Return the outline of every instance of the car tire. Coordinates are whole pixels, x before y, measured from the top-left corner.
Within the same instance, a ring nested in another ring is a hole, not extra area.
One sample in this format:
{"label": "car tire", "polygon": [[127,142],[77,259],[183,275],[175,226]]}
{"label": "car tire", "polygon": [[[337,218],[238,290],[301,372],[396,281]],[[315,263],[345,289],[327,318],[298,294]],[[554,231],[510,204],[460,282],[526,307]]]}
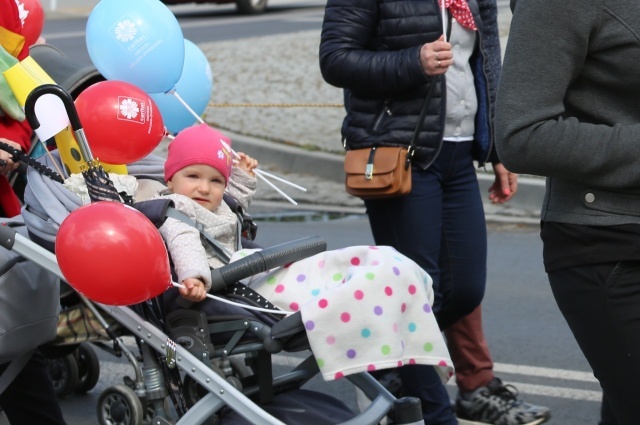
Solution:
{"label": "car tire", "polygon": [[236,6],[239,13],[244,14],[256,14],[264,12],[266,9],[268,0],[236,0]]}

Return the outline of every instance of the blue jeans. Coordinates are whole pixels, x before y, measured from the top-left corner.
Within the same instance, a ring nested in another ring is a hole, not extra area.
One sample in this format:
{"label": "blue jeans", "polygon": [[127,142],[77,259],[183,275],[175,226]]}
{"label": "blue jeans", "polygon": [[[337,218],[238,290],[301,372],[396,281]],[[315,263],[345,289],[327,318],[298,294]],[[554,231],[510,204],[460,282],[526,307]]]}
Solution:
{"label": "blue jeans", "polygon": [[[472,142],[444,142],[440,153],[433,164],[426,170],[412,168],[412,191],[407,197],[364,201],[376,245],[389,245],[413,260],[432,276],[435,295],[434,308],[441,330],[473,311],[480,303],[484,295],[486,280],[487,242],[486,225],[483,205],[472,155]],[[436,385],[437,376],[432,372],[421,371],[417,365],[411,373],[400,373],[407,395],[422,398],[426,423],[433,424],[457,423],[449,407],[449,400],[444,384]]]}

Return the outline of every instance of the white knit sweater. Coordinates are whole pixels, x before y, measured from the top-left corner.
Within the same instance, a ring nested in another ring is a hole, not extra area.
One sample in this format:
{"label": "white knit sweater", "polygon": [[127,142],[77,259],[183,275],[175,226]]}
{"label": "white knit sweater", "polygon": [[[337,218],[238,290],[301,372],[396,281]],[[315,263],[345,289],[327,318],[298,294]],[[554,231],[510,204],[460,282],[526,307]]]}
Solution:
{"label": "white knit sweater", "polygon": [[[198,278],[204,281],[207,289],[211,286],[210,268],[222,267],[226,263],[221,260],[195,227],[174,218],[167,218],[159,230],[166,244],[180,284],[185,278]],[[224,201],[214,212],[208,210],[186,196],[163,191],[154,196],[173,199],[175,208],[185,214],[192,220],[196,222],[209,237],[214,239],[225,249],[231,253],[237,251],[239,247],[238,231],[239,219]],[[243,170],[233,167],[226,192],[235,198],[242,206],[246,210],[256,190],[256,178],[251,176]]]}

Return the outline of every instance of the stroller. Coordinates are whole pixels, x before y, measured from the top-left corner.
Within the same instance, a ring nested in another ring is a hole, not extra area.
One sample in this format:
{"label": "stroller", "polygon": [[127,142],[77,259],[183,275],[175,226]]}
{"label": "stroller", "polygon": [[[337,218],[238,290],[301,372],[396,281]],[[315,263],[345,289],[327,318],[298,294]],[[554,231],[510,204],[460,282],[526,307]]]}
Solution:
{"label": "stroller", "polygon": [[[289,373],[274,377],[271,366],[271,356],[282,351],[308,350],[305,332],[299,312],[283,319],[267,314],[249,314],[240,306],[215,317],[205,317],[189,309],[164,315],[161,299],[156,298],[134,306],[110,306],[92,302],[79,294],[74,295],[101,326],[118,351],[123,353],[133,366],[135,378],[125,378],[124,384],[108,388],[101,394],[97,408],[99,424],[197,424],[201,423],[222,424],[342,423],[347,424],[376,424],[386,416],[392,416],[396,424],[422,423],[421,402],[412,398],[396,399],[368,373],[349,374],[347,378],[373,402],[361,414],[355,414],[335,398],[299,388],[320,371],[312,353]],[[52,248],[57,230],[64,217],[80,205],[79,199],[59,184],[30,167],[23,214],[28,230],[28,238],[7,227],[0,226],[0,244],[6,249],[14,251],[64,280]],[[312,237],[265,249],[212,272],[213,283],[222,292],[244,278],[299,260],[326,249],[326,244],[318,238]],[[151,156],[128,167],[130,174],[142,179],[153,176],[163,161]],[[122,336],[134,336],[139,352],[137,356],[127,349]],[[228,293],[227,297],[251,305],[255,302],[243,295]],[[164,212],[157,217],[147,216],[158,226],[164,217]],[[55,159],[43,157],[42,161],[48,168]]]}

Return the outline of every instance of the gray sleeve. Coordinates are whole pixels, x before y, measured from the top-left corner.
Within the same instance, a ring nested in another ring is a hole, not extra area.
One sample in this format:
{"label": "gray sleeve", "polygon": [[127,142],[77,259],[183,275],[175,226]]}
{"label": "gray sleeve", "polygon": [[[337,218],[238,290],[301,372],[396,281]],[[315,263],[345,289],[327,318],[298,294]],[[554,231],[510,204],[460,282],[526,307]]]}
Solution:
{"label": "gray sleeve", "polygon": [[[206,252],[200,238],[200,234],[197,229],[179,220],[171,218],[167,218],[165,222],[159,229],[161,235],[166,243],[168,251],[174,265],[176,274],[180,283],[187,278],[198,278],[204,281],[207,292],[211,286],[211,273]],[[188,215],[193,219],[196,215],[186,205],[186,203],[178,202],[174,199],[176,205],[176,209]]]}
{"label": "gray sleeve", "polygon": [[226,191],[239,202],[246,212],[251,200],[254,196],[256,191],[257,185],[256,177],[253,177],[243,170],[237,167],[232,167],[232,169],[229,183]]}
{"label": "gray sleeve", "polygon": [[[576,181],[600,187],[627,187],[640,185],[639,161],[637,152],[640,129],[639,124],[617,125],[594,124],[596,115],[589,121],[576,119],[573,112],[566,109],[568,92],[575,93],[575,81],[583,76],[583,67],[593,60],[590,56],[594,50],[593,39],[601,36],[599,26],[603,17],[602,0],[567,0],[559,3],[554,0],[523,0],[518,2],[513,17],[497,94],[495,127],[496,131],[496,145],[499,157],[510,171]],[[582,104],[589,107],[589,91],[597,87],[581,88]],[[580,103],[574,98],[574,104]],[[619,108],[623,105],[612,105]]]}

